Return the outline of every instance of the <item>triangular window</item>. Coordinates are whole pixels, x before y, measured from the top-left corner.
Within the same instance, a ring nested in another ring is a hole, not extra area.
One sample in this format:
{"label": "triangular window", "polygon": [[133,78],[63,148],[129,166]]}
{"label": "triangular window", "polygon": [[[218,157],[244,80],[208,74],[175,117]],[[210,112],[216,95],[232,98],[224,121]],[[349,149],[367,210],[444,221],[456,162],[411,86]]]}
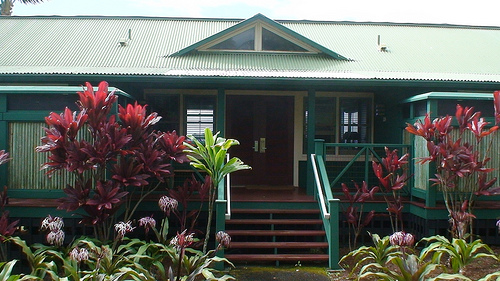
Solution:
{"label": "triangular window", "polygon": [[169,56],[179,56],[201,52],[232,52],[239,53],[243,52],[248,53],[258,52],[267,53],[275,53],[324,55],[341,60],[349,60],[349,59],[311,40],[279,23],[272,20],[260,14],[258,14],[253,17],[232,26],[204,39],[182,49]]}
{"label": "triangular window", "polygon": [[246,51],[269,52],[288,52],[311,53],[318,53],[319,51],[311,46],[300,41],[285,33],[275,29],[262,22],[258,22],[248,27],[234,31],[229,34],[200,47],[198,50],[203,51]]}
{"label": "triangular window", "polygon": [[255,28],[251,28],[240,33],[215,45],[208,48],[208,49],[213,50],[255,50]]}
{"label": "triangular window", "polygon": [[295,44],[272,32],[265,28],[262,28],[262,50],[267,51],[282,51],[305,52],[309,51]]}

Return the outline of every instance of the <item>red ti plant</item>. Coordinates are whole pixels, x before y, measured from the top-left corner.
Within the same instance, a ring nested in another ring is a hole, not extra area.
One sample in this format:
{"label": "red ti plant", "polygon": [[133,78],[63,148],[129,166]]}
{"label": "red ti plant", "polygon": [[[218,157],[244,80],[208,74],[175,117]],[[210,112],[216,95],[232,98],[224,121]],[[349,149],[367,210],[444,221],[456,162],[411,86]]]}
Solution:
{"label": "red ti plant", "polygon": [[[7,261],[8,256],[7,255],[7,245],[5,245],[9,238],[11,236],[18,230],[18,226],[19,220],[14,221],[10,223],[9,216],[9,211],[5,210],[4,209],[8,203],[7,186],[4,186],[3,192],[0,192],[0,209],[1,213],[0,220],[0,261]],[[9,157],[9,153],[4,150],[0,150],[0,165],[4,164],[11,160]]]}
{"label": "red ti plant", "polygon": [[448,116],[436,118],[432,122],[428,113],[425,118],[423,123],[419,120],[413,125],[407,124],[406,130],[411,133],[426,140],[429,155],[418,162],[422,164],[430,162],[435,163],[436,171],[435,178],[429,179],[442,191],[445,205],[449,213],[451,231],[454,238],[463,238],[472,233],[473,208],[476,197],[482,195],[500,195],[500,187],[492,187],[498,178],[487,177],[494,169],[486,167],[490,159],[489,155],[493,142],[493,135],[497,132],[500,119],[500,91],[494,91],[494,105],[495,123],[493,127],[481,117],[481,112],[475,112],[473,107],[456,106],[455,118],[458,125],[458,130],[451,126],[453,117]]}
{"label": "red ti plant", "polygon": [[[74,211],[80,209],[84,211],[82,223],[93,226],[97,238],[103,241],[109,239],[114,223],[114,215],[120,206],[125,202],[126,210],[124,221],[129,221],[137,207],[145,197],[158,188],[172,173],[172,160],[180,163],[187,161],[182,144],[185,138],[173,132],[166,133],[154,131],[152,127],[161,118],[155,113],[147,114],[146,105],[130,104],[124,107],[118,105],[119,115],[111,115],[111,110],[117,100],[117,96],[108,91],[108,83],[101,82],[96,92],[90,83],[86,83],[84,91],[78,93],[79,98],[78,104],[79,112],[73,112],[67,107],[62,114],[52,113],[45,119],[48,126],[45,130],[46,134],[42,139],[42,145],[37,147],[36,151],[48,153],[48,160],[42,168],[46,169],[49,176],[55,172],[65,170],[75,175],[76,180],[73,186],[68,185],[64,192],[68,196],[59,200],[59,209]],[[150,185],[151,178],[156,178],[158,184]],[[138,202],[132,207],[132,198]]]}
{"label": "red ti plant", "polygon": [[[170,197],[176,200],[181,206],[183,210],[176,208],[172,210],[173,214],[176,216],[180,223],[180,229],[187,229],[188,232],[193,232],[195,227],[196,222],[201,211],[203,206],[203,202],[207,201],[208,194],[212,183],[211,178],[207,175],[203,183],[196,180],[193,174],[192,178],[188,178],[185,180],[183,185],[176,188],[169,189],[168,193]],[[198,210],[192,210],[188,212],[188,204],[195,193],[199,194],[199,198],[201,203]],[[189,220],[189,226],[187,225]]]}
{"label": "red ti plant", "polygon": [[[372,210],[363,216],[363,210],[364,204],[367,199],[373,199],[374,195],[380,188],[376,186],[368,190],[367,184],[364,180],[361,187],[355,182],[353,181],[356,191],[353,196],[348,186],[343,183],[341,184],[343,193],[349,202],[349,206],[343,212],[350,227],[349,234],[349,245],[350,249],[356,248],[357,240],[363,228],[369,224],[374,216],[375,212],[376,211]],[[355,237],[351,240],[352,235]]]}
{"label": "red ti plant", "polygon": [[388,206],[387,210],[389,215],[393,232],[397,232],[403,230],[403,222],[402,217],[403,209],[403,205],[401,197],[401,190],[406,185],[409,178],[407,172],[408,154],[404,154],[403,156],[399,157],[396,149],[391,151],[385,146],[386,157],[382,159],[382,163],[372,162],[372,167],[375,174],[379,181],[383,196]]}

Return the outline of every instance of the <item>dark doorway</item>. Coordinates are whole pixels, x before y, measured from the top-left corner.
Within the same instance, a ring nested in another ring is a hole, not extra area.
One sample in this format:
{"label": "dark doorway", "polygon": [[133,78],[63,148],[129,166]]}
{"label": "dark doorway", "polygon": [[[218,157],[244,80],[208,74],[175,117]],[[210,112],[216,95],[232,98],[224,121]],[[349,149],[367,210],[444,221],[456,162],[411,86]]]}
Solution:
{"label": "dark doorway", "polygon": [[293,182],[293,166],[294,96],[246,96],[232,95],[226,97],[227,110],[226,137],[237,139],[241,144],[232,148],[231,154],[239,158],[252,167],[253,170],[239,171],[231,175],[232,186],[266,185],[271,186],[291,186]]}

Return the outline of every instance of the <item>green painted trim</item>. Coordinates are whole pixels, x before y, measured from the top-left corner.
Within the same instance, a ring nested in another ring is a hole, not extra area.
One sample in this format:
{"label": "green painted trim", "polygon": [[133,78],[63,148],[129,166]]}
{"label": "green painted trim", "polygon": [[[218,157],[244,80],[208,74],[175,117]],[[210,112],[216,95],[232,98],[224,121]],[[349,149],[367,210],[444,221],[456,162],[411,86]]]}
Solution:
{"label": "green painted trim", "polygon": [[[8,140],[8,123],[5,121],[1,121],[0,119],[0,150],[5,150],[9,153]],[[0,166],[0,186],[1,190],[3,190],[3,186],[7,186],[8,172],[8,162],[7,164],[1,165]]]}
{"label": "green painted trim", "polygon": [[[215,236],[217,232],[221,231],[225,231],[225,212],[227,201],[228,200],[216,200],[215,204],[216,220],[216,226],[215,230],[213,234]],[[224,250],[223,248],[215,254],[219,257],[224,258]],[[216,269],[221,270],[225,267],[223,263],[218,263],[216,264],[215,265]]]}
{"label": "green painted trim", "polygon": [[427,100],[458,99],[482,100],[493,100],[493,93],[485,93],[463,92],[430,92],[426,93],[413,96],[402,101],[401,103],[410,103],[423,100]]}
{"label": "green painted trim", "polygon": [[1,94],[0,92],[0,112],[7,112],[7,95],[5,94]]}
{"label": "green painted trim", "polygon": [[220,136],[224,137],[225,135],[225,126],[226,106],[226,97],[225,90],[223,89],[218,89],[217,97],[216,116],[216,121],[215,119],[216,127],[216,131],[220,132]]}
{"label": "green painted trim", "polygon": [[55,199],[60,198],[65,196],[65,193],[61,190],[51,190],[49,189],[45,190],[23,189],[9,189],[8,192],[8,196],[12,198],[41,199]]}
{"label": "green painted trim", "polygon": [[421,199],[425,199],[427,195],[427,194],[426,190],[421,189],[417,188],[414,188],[412,185],[411,191],[411,195],[414,197],[420,198]]}
{"label": "green painted trim", "polygon": [[[0,94],[47,94],[51,95],[52,94],[56,95],[67,94],[74,94],[84,91],[84,88],[81,86],[0,86]],[[134,99],[134,97],[121,90],[117,88],[113,87],[109,87],[108,91],[112,92],[116,95]],[[94,91],[98,91],[98,87],[93,87]]]}
{"label": "green painted trim", "polygon": [[308,109],[307,107],[308,112],[307,129],[308,129],[307,136],[307,165],[306,188],[306,192],[309,196],[314,194],[314,178],[312,166],[311,155],[309,154],[314,153],[315,149],[316,119],[315,105],[316,103],[316,90],[309,90],[308,93]]}
{"label": "green painted trim", "polygon": [[21,110],[17,110],[15,111],[10,111],[3,114],[3,119],[9,121],[44,121],[44,118],[49,115],[51,111],[33,111]]}
{"label": "green painted trim", "polygon": [[181,56],[196,50],[198,48],[210,42],[218,39],[230,33],[246,26],[254,23],[258,21],[261,21],[303,42],[319,50],[323,53],[335,59],[342,60],[351,60],[315,42],[271,19],[259,13],[252,17],[246,20],[240,22],[226,29],[195,43],[172,54],[169,56]]}
{"label": "green painted trim", "polygon": [[329,269],[341,269],[339,262],[340,257],[339,248],[339,217],[340,210],[339,205],[340,199],[329,199],[327,204],[329,205],[330,214],[329,225],[329,236],[328,234],[329,240]]}

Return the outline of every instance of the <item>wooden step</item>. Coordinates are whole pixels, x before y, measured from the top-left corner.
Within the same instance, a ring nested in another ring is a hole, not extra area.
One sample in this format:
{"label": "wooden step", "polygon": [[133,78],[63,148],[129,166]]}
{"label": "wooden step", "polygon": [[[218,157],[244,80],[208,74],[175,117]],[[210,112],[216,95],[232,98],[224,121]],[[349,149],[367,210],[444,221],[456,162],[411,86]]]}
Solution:
{"label": "wooden step", "polygon": [[226,254],[225,258],[232,262],[245,262],[268,261],[278,261],[299,262],[297,261],[303,262],[320,261],[324,262],[329,260],[329,256],[326,254],[278,254],[274,255],[266,254]]}
{"label": "wooden step", "polygon": [[230,242],[230,249],[234,248],[237,249],[244,249],[242,248],[248,249],[263,248],[267,249],[271,248],[290,249],[296,249],[319,248],[328,248],[328,242]]}
{"label": "wooden step", "polygon": [[233,213],[240,214],[242,213],[247,214],[319,214],[321,210],[317,209],[232,209],[231,212]]}
{"label": "wooden step", "polygon": [[231,236],[325,236],[325,231],[321,230],[225,230]]}
{"label": "wooden step", "polygon": [[231,219],[226,221],[226,225],[229,224],[245,224],[260,225],[258,224],[267,225],[318,225],[322,224],[322,220],[320,219]]}

